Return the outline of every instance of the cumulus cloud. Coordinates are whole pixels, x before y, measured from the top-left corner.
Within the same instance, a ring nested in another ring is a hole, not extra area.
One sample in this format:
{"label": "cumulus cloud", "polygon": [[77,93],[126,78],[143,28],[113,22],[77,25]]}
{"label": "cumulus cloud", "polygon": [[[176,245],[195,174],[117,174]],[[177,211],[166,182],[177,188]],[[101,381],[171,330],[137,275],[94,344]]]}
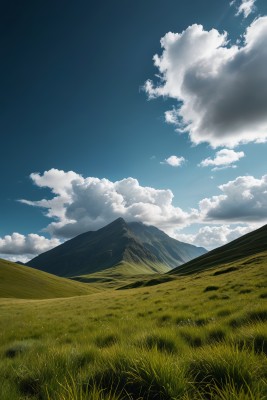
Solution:
{"label": "cumulus cloud", "polygon": [[[175,238],[209,248],[219,246],[267,222],[267,174],[258,179],[252,176],[241,176],[218,187],[222,194],[201,200],[198,205],[198,209],[193,209],[186,211],[174,205],[174,196],[170,189],[158,189],[142,186],[135,178],[128,178],[113,182],[104,178],[89,177],[85,178],[74,172],[66,172],[52,169],[42,174],[36,173],[31,175],[33,182],[40,187],[48,187],[55,196],[50,200],[44,199],[38,201],[22,200],[25,204],[45,209],[47,217],[52,218],[52,222],[45,228],[54,238],[50,240],[33,234],[27,237],[17,234],[7,236],[0,240],[0,252],[13,255],[37,254],[47,250],[59,244],[59,238],[70,238],[87,231],[99,229],[119,217],[123,217],[127,221],[140,221],[146,224],[156,226]],[[193,224],[203,225],[198,232],[190,235],[183,233],[182,229]]]}
{"label": "cumulus cloud", "polygon": [[47,215],[48,217],[57,219],[63,222],[66,221],[65,216],[65,204],[68,204],[72,202],[72,188],[74,183],[80,183],[84,180],[80,175],[72,171],[65,172],[65,171],[52,168],[48,171],[45,171],[43,175],[41,175],[38,173],[32,173],[30,177],[35,185],[39,187],[48,187],[55,196],[51,200],[43,199],[39,201],[32,201],[23,199],[19,202],[33,206],[44,208],[48,210]]}
{"label": "cumulus cloud", "polygon": [[13,261],[19,260],[24,262],[29,259],[36,255],[49,250],[60,244],[60,241],[56,238],[48,239],[43,236],[39,236],[38,234],[30,234],[26,236],[18,233],[14,233],[11,235],[7,235],[0,239],[0,254],[3,255],[3,258],[7,258]]}
{"label": "cumulus cloud", "polygon": [[213,166],[213,171],[226,168],[233,167],[231,168],[237,167],[233,164],[245,156],[244,152],[237,152],[233,150],[225,148],[216,152],[214,159],[209,158],[203,159],[199,165],[202,167],[206,167]]}
{"label": "cumulus cloud", "polygon": [[[253,12],[255,11],[255,4],[256,0],[241,0],[241,1],[237,7],[237,11],[236,16],[243,14],[243,17],[246,18]],[[235,4],[236,4],[236,0],[230,2],[230,4],[231,6]]]}
{"label": "cumulus cloud", "polygon": [[39,201],[21,200],[25,204],[46,209],[46,216],[55,219],[46,229],[52,236],[69,238],[89,230],[96,230],[111,222],[118,217],[122,217],[129,221],[141,221],[146,224],[155,225],[164,230],[179,226],[186,226],[198,217],[198,213],[195,209],[187,212],[173,205],[173,193],[168,189],[162,190],[141,186],[135,178],[129,178],[114,182],[109,180],[92,177],[83,178],[82,176],[71,171],[67,172],[52,169],[42,174],[31,174],[31,178],[38,187],[48,187],[55,196],[50,200],[44,199]]}
{"label": "cumulus cloud", "polygon": [[[205,32],[202,25],[194,24],[181,33],[168,33],[161,39],[162,55],[154,55],[154,63],[160,74],[160,80],[154,84],[150,79],[146,82],[144,87],[150,99],[161,96],[171,98],[177,101],[177,106],[165,113],[166,122],[174,124],[180,132],[188,132],[191,140],[195,144],[206,142],[215,148],[222,146],[232,148],[241,143],[256,142],[265,142],[267,138],[267,75],[266,71],[267,59],[267,16],[254,20],[244,33],[242,45],[238,46],[229,44],[226,32],[220,34],[215,28]],[[243,10],[247,9],[243,1]]]}
{"label": "cumulus cloud", "polygon": [[178,157],[174,155],[173,155],[169,157],[162,162],[160,163],[163,164],[167,164],[173,167],[177,167],[181,166],[185,161],[185,158],[183,157]]}
{"label": "cumulus cloud", "polygon": [[253,230],[253,226],[239,226],[233,227],[230,225],[222,225],[218,226],[205,226],[200,228],[196,234],[185,234],[181,233],[174,236],[179,240],[199,246],[204,247],[209,250],[223,245]]}
{"label": "cumulus cloud", "polygon": [[240,223],[249,222],[267,223],[267,174],[258,179],[252,176],[242,176],[238,177],[234,180],[219,186],[222,194],[201,200],[199,206],[203,221],[215,221],[242,222]]}

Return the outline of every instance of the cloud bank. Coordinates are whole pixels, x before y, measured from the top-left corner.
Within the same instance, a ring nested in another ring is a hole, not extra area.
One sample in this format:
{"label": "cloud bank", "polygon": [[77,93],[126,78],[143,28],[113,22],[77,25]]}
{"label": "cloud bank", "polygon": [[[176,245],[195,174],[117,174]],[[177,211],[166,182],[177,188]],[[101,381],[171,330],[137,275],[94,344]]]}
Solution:
{"label": "cloud bank", "polygon": [[[140,221],[146,224],[154,225],[176,238],[201,246],[212,248],[223,244],[267,222],[267,174],[258,179],[252,176],[241,176],[218,187],[222,194],[202,199],[199,203],[198,208],[185,211],[173,204],[174,193],[167,189],[163,190],[141,186],[135,178],[129,178],[114,182],[107,179],[100,179],[93,177],[85,178],[75,172],[52,169],[41,174],[37,173],[31,174],[31,179],[36,186],[49,188],[53,195],[52,199],[42,199],[38,201],[20,200],[25,204],[46,210],[46,216],[54,220],[44,229],[52,235],[52,240],[36,234],[24,235],[17,233],[0,238],[0,253],[3,257],[14,261],[18,260],[25,261],[60,244],[62,239],[67,239],[89,230],[96,230],[111,222],[118,217],[122,217],[129,221]],[[194,224],[207,225],[201,227],[198,233],[189,235],[181,232],[183,228]]]}
{"label": "cloud bank", "polygon": [[[242,43],[239,47],[235,44],[231,45],[227,38],[227,33],[219,33],[215,28],[205,32],[202,25],[194,24],[181,33],[168,33],[161,39],[162,55],[154,55],[154,63],[160,74],[160,81],[154,84],[151,80],[146,81],[144,88],[150,99],[161,96],[171,98],[177,101],[173,109],[166,112],[165,116],[166,122],[174,124],[180,132],[188,132],[192,143],[199,144],[204,142],[208,143],[214,148],[222,146],[233,148],[241,143],[256,142],[265,142],[267,138],[267,76],[266,72],[267,58],[267,17],[260,17],[251,23],[244,34]],[[242,2],[243,10],[248,10],[247,2]]]}
{"label": "cloud bank", "polygon": [[[14,233],[11,235],[7,235],[0,239],[0,254],[7,255],[16,255],[20,256],[22,254],[28,259],[36,255],[49,250],[60,244],[60,240],[56,238],[48,239],[43,236],[39,236],[38,234],[30,234],[26,236],[18,233]],[[11,257],[12,260],[16,260],[19,258]]]}
{"label": "cloud bank", "polygon": [[219,226],[205,226],[200,228],[196,234],[185,234],[181,233],[176,235],[176,239],[190,243],[195,245],[204,247],[209,250],[223,245],[253,230],[253,227],[247,227],[241,226],[233,227],[229,225],[221,225]]}
{"label": "cloud bank", "polygon": [[131,177],[119,181],[113,182],[107,179],[101,179],[93,177],[84,178],[72,171],[68,172],[51,169],[42,175],[38,173],[31,174],[32,181],[39,187],[48,187],[55,196],[49,200],[43,199],[39,201],[20,200],[25,204],[46,209],[46,215],[56,220],[49,224],[46,230],[53,236],[63,238],[70,238],[88,230],[96,230],[111,222],[118,217],[122,217],[129,221],[141,221],[146,224],[154,225],[166,230],[177,226],[182,227],[187,225],[197,218],[198,214],[196,210],[184,211],[180,208],[173,205],[173,194],[171,190],[167,189],[162,190],[141,186],[137,180]]}
{"label": "cloud bank", "polygon": [[203,220],[214,222],[219,221],[224,222],[249,223],[247,222],[262,223],[267,222],[267,175],[263,175],[261,179],[257,179],[252,176],[242,176],[238,177],[234,180],[219,186],[219,188],[222,192],[222,194],[218,196],[214,196],[210,198],[206,198],[200,201],[199,206]]}
{"label": "cloud bank", "polygon": [[[85,178],[72,171],[66,172],[55,169],[51,169],[43,174],[35,173],[31,175],[32,182],[39,187],[48,187],[55,196],[50,200],[44,199],[38,201],[20,200],[25,204],[46,209],[46,215],[53,220],[45,229],[55,240],[71,238],[86,231],[99,229],[119,217],[123,217],[128,221],[140,221],[149,225],[155,225],[173,237],[177,237],[177,232],[193,224],[210,225],[202,228],[196,236],[189,235],[187,240],[199,245],[203,245],[204,235],[207,244],[208,233],[210,242],[219,245],[240,235],[267,222],[267,174],[258,179],[252,176],[240,176],[233,180],[219,186],[221,194],[203,199],[198,203],[198,208],[187,211],[173,205],[174,196],[171,190],[165,189],[158,189],[142,186],[135,178],[128,178],[113,182],[109,180],[90,177]],[[228,227],[215,227],[219,223]],[[181,239],[182,233],[178,232]]]}

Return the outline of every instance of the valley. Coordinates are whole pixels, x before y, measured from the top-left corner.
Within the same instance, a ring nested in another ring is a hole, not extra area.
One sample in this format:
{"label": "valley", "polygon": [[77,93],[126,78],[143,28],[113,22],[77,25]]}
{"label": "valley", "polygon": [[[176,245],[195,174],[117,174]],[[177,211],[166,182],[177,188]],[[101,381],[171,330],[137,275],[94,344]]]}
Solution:
{"label": "valley", "polygon": [[[27,267],[1,261],[0,338],[0,400],[122,400],[126,399],[195,400],[211,399],[218,400],[264,400],[267,395],[267,273],[267,258],[265,226],[229,244],[226,248],[228,256],[232,247],[232,258],[223,259],[224,248],[220,248],[167,273],[132,275],[125,273],[125,264],[120,273],[117,267],[70,279],[58,277]],[[39,281],[23,281],[21,275],[12,275],[17,286],[17,296],[13,287],[13,296],[3,291],[5,279],[3,273],[7,267],[15,274],[16,267]],[[44,282],[48,282],[48,277],[53,283],[54,292],[46,293]],[[39,291],[23,296],[22,288],[29,287],[37,289],[39,284]],[[213,265],[206,264],[212,254]],[[196,270],[191,268],[192,263],[197,266]],[[241,247],[246,243],[247,252]],[[54,290],[61,287],[61,292]]]}

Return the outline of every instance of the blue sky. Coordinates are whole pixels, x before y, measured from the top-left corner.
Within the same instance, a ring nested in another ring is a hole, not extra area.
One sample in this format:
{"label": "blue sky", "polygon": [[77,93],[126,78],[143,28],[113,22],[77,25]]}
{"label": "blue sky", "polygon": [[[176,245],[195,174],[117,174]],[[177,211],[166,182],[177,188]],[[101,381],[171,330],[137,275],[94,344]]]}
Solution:
{"label": "blue sky", "polygon": [[11,1],[3,6],[0,18],[2,59],[1,67],[1,147],[0,254],[3,258],[26,260],[84,231],[98,229],[119,216],[129,220],[138,220],[157,226],[176,238],[209,248],[216,247],[266,223],[267,213],[266,141],[267,137],[267,75],[266,71],[267,5],[265,0],[209,0],[134,0],[91,2],[78,0],[74,2],[30,1],[26,3]]}

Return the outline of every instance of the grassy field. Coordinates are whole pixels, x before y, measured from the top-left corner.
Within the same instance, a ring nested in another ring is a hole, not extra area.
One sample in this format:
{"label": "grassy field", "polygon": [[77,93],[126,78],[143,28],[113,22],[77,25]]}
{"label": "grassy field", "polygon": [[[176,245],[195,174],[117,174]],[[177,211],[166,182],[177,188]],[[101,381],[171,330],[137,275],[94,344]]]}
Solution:
{"label": "grassy field", "polygon": [[267,273],[267,253],[262,253],[219,268],[211,268],[200,274],[172,277],[171,281],[157,285],[151,276],[143,280],[143,287],[121,290],[110,289],[84,296],[65,298],[38,300],[0,299],[0,400],[7,400],[90,400],[154,399],[165,400],[219,399],[224,400],[267,400]]}
{"label": "grassy field", "polygon": [[[156,272],[152,272],[153,265],[152,263],[150,269],[143,265],[126,262],[120,262],[120,263],[111,268],[106,269],[100,272],[84,275],[82,275],[75,277],[70,278],[79,282],[88,283],[92,284],[96,288],[101,290],[106,289],[117,288],[130,285],[135,283],[137,279],[144,281],[152,279],[156,276],[163,277],[163,273],[166,272],[166,268],[160,264],[157,264]],[[162,272],[160,275],[158,271]]]}

